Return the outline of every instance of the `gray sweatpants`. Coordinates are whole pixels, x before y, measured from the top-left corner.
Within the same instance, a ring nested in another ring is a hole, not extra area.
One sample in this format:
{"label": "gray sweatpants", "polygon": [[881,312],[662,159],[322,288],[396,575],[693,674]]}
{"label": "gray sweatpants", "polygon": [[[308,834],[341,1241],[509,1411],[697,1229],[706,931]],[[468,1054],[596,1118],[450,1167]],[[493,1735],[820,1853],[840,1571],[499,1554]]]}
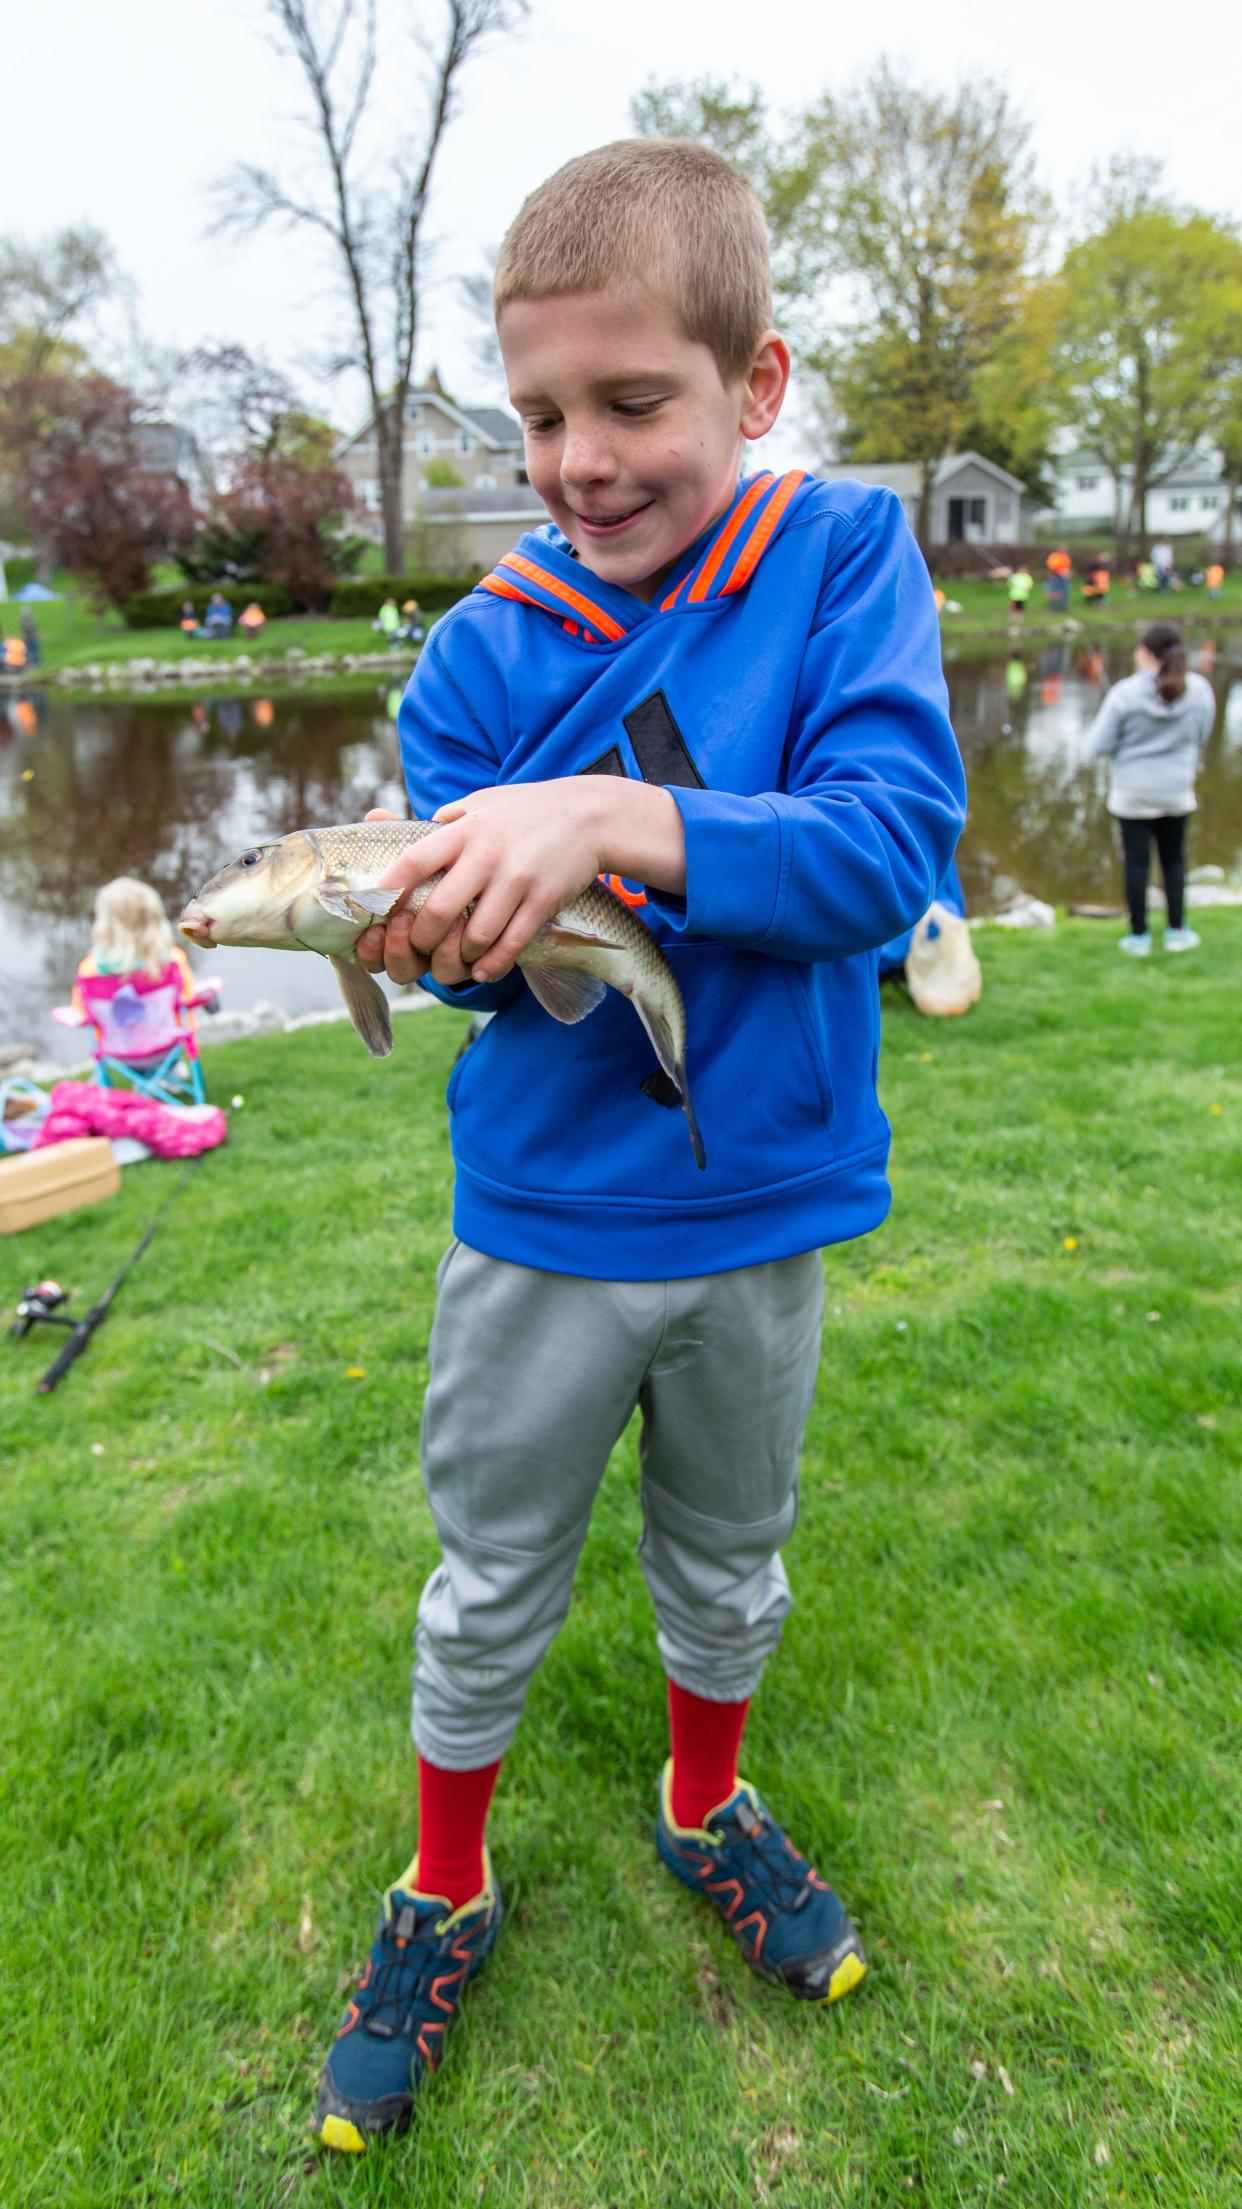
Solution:
{"label": "gray sweatpants", "polygon": [[443,1554],[421,1595],[416,1636],[412,1735],[421,1754],[446,1769],[469,1769],[501,1757],[516,1730],[531,1677],[568,1612],[575,1568],[608,1456],[637,1405],[643,1418],[640,1451],[644,1529],[638,1553],[657,1615],[659,1652],[670,1677],[709,1700],[734,1701],[752,1694],[791,1604],[780,1548],[796,1521],[800,1444],[816,1383],[823,1301],[822,1261],[818,1251],[722,1274],[669,1281],[607,1282],[527,1269],[454,1242],[441,1263],[422,1430],[422,1471]]}

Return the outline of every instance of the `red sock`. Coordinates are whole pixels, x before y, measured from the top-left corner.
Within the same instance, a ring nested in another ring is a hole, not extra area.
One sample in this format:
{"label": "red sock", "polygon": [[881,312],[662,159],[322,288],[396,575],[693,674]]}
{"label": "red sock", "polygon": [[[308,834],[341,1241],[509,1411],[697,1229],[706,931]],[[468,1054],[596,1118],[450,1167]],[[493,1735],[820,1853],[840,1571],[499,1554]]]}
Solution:
{"label": "red sock", "polygon": [[673,1818],[680,1827],[697,1829],[703,1825],[708,1813],[732,1796],[737,1784],[736,1763],[750,1698],[737,1702],[713,1702],[687,1691],[670,1679],[667,1686],[673,1767],[671,1789]]}
{"label": "red sock", "polygon": [[448,1771],[418,1756],[419,1805],[419,1849],[405,1881],[427,1895],[444,1896],[455,1909],[478,1896],[484,1885],[483,1843],[487,1815],[501,1760],[473,1769]]}

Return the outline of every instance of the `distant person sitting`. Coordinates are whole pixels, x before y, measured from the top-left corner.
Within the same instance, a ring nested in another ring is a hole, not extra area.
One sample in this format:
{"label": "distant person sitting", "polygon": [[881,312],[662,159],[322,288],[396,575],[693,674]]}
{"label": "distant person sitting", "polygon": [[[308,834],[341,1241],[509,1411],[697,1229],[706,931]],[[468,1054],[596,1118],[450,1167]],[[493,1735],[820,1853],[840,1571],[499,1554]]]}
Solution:
{"label": "distant person sitting", "polygon": [[1135,575],[1138,587],[1141,592],[1154,592],[1159,586],[1159,578],[1157,569],[1151,558],[1139,560],[1135,569]]}
{"label": "distant person sitting", "polygon": [[1023,620],[1027,603],[1034,587],[1034,578],[1025,566],[1020,566],[1011,572],[1008,581],[1009,612],[1013,619]]}
{"label": "distant person sitting", "polygon": [[1156,576],[1156,588],[1163,593],[1177,586],[1175,557],[1172,546],[1166,539],[1152,545],[1150,557]]}
{"label": "distant person sitting", "polygon": [[252,600],[243,610],[238,618],[238,627],[246,641],[257,641],[266,622],[266,616],[261,606]]}
{"label": "distant person sitting", "polygon": [[1111,573],[1107,562],[1101,554],[1088,570],[1083,586],[1083,600],[1090,603],[1107,603],[1111,586]]}
{"label": "distant person sitting", "polygon": [[421,645],[425,634],[425,627],[419,602],[412,598],[403,602],[401,610],[401,636],[411,643]]}
{"label": "distant person sitting", "polygon": [[20,635],[5,635],[3,642],[3,663],[4,671],[9,674],[20,674],[25,671],[27,662],[27,646]]}
{"label": "distant person sitting", "polygon": [[34,617],[28,608],[24,608],[20,617],[21,639],[25,647],[27,669],[36,669],[42,665],[42,655],[41,642]]}
{"label": "distant person sitting", "polygon": [[396,601],[390,596],[382,603],[373,626],[385,639],[389,645],[394,645],[400,641],[401,617]]}
{"label": "distant person sitting", "polygon": [[228,637],[233,624],[233,613],[231,603],[219,592],[213,591],[208,601],[203,624],[204,634],[210,638]]}
{"label": "distant person sitting", "polygon": [[186,599],[182,604],[181,613],[179,621],[179,628],[182,633],[191,636],[199,635],[198,617],[192,600]]}
{"label": "distant person sitting", "polygon": [[1219,598],[1225,577],[1225,569],[1222,563],[1214,561],[1206,567],[1204,578],[1209,598],[1214,600]]}

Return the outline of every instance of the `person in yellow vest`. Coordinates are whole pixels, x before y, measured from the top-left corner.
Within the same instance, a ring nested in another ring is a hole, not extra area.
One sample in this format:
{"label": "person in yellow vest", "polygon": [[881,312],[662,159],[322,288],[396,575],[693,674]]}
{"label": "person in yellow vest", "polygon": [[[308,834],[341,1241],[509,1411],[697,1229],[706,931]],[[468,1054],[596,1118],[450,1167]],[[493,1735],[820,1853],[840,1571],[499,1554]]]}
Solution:
{"label": "person in yellow vest", "polygon": [[1009,610],[1012,618],[1019,620],[1024,618],[1025,608],[1034,586],[1034,578],[1025,566],[1021,566],[1011,572],[1008,581]]}

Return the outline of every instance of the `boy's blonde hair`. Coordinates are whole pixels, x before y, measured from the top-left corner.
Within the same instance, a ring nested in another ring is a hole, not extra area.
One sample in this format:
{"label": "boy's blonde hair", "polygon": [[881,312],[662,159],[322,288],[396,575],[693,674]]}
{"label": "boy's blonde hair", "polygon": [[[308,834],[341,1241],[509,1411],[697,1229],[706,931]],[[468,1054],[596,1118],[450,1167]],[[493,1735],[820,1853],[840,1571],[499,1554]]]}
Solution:
{"label": "boy's blonde hair", "polygon": [[760,337],[773,318],[766,218],[749,182],[719,154],[689,139],[616,141],[570,161],[527,198],[503,241],[496,269],[494,299],[497,321],[510,301],[583,293],[624,283],[661,288],[672,296],[688,337],[709,347],[727,385],[746,375]]}
{"label": "boy's blonde hair", "polygon": [[136,878],[119,877],[102,887],[96,895],[90,952],[101,971],[126,974],[142,969],[154,977],[162,973],[172,958],[174,947],[172,931],[160,899],[152,888]]}

